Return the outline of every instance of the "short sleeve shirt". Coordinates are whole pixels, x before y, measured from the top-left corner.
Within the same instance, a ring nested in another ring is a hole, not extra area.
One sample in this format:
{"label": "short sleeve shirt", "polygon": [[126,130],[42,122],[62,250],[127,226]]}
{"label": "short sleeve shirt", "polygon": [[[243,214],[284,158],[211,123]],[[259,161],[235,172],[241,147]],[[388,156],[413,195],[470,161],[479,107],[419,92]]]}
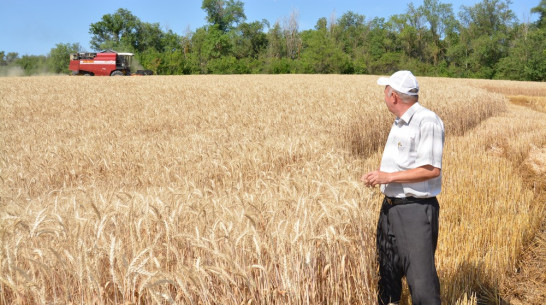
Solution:
{"label": "short sleeve shirt", "polygon": [[[414,103],[400,118],[396,119],[390,131],[382,158],[380,170],[389,173],[407,170],[427,165],[431,165],[437,168],[442,168],[442,157],[445,138],[444,124],[440,118],[433,112],[422,106],[418,103]],[[442,175],[440,172],[440,176],[426,181],[414,183],[390,183],[381,185],[381,190],[386,196],[399,198],[411,196],[421,198],[433,197],[439,194],[441,190],[441,181]]]}

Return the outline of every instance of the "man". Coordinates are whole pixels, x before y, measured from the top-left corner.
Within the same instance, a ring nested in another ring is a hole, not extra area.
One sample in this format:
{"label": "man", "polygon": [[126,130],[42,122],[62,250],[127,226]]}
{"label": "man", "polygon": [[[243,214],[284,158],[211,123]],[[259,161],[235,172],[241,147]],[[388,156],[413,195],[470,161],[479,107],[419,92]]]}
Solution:
{"label": "man", "polygon": [[441,191],[441,174],[444,137],[444,125],[440,118],[433,112],[425,108],[418,103],[419,86],[417,80],[410,71],[399,71],[388,77],[381,77],[376,83],[385,86],[385,102],[387,107],[396,117],[387,140],[381,162],[380,169],[363,175],[361,179],[369,188],[379,184],[384,197],[377,228],[377,246],[379,269],[379,304],[397,304],[400,300],[402,288],[401,279],[406,276],[412,299],[412,304],[440,304],[440,285],[436,270],[434,254],[437,246],[439,205],[436,197]]}

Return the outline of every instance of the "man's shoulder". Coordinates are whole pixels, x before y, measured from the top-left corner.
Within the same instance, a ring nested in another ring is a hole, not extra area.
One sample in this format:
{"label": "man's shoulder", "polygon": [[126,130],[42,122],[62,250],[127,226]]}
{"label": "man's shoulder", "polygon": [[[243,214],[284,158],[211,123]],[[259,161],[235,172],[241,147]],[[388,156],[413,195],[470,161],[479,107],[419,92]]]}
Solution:
{"label": "man's shoulder", "polygon": [[433,111],[423,106],[421,106],[415,114],[419,119],[424,120],[431,120],[429,119],[435,120],[433,121],[440,120],[441,121],[440,117]]}

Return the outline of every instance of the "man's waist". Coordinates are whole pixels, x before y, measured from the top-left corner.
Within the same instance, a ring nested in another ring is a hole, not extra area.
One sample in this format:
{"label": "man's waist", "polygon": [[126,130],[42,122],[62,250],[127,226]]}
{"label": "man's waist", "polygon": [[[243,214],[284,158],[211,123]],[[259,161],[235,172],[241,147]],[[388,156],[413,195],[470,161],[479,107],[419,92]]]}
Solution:
{"label": "man's waist", "polygon": [[417,183],[398,183],[382,184],[380,188],[382,193],[386,196],[391,198],[396,197],[396,198],[413,196],[417,198],[431,198],[437,196],[441,191],[441,181],[431,181],[434,179],[430,179],[424,183],[423,182]]}
{"label": "man's waist", "polygon": [[413,203],[421,203],[432,202],[436,201],[436,197],[432,197],[420,198],[411,196],[398,198],[400,197],[393,197],[385,196],[385,202],[386,202],[390,205],[408,204]]}

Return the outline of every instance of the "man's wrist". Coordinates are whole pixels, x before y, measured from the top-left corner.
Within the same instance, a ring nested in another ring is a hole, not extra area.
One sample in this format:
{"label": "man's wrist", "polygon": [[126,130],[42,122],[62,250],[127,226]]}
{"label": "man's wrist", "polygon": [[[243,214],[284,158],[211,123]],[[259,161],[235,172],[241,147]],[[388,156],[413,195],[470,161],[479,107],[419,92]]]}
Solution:
{"label": "man's wrist", "polygon": [[395,173],[384,173],[386,174],[385,179],[386,177],[386,183],[384,184],[388,184],[393,182],[394,178],[395,177],[393,177]]}

